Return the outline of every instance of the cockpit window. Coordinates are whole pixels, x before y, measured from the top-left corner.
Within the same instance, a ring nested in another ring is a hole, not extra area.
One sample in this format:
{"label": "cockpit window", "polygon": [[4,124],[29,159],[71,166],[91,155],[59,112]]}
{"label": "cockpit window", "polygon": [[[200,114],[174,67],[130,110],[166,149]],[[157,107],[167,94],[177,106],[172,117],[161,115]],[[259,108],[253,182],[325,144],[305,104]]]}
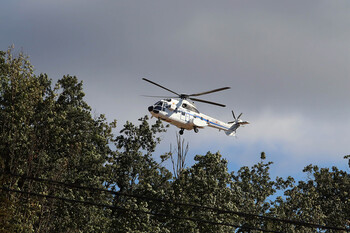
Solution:
{"label": "cockpit window", "polygon": [[163,103],[162,101],[159,101],[154,104],[154,109],[160,111],[162,111],[162,107]]}

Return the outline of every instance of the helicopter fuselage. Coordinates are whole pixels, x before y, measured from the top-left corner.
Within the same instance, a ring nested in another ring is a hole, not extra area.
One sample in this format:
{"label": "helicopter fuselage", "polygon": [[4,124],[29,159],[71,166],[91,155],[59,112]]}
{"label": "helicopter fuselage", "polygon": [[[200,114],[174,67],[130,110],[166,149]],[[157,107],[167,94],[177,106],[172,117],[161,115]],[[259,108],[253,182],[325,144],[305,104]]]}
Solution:
{"label": "helicopter fuselage", "polygon": [[189,130],[193,130],[197,133],[199,128],[203,128],[207,126],[215,128],[221,130],[228,131],[232,130],[232,125],[234,124],[229,124],[208,116],[199,112],[193,103],[187,100],[183,99],[178,100],[174,99],[163,99],[148,108],[148,109],[153,116],[169,123],[176,126],[181,129],[180,134],[182,134],[184,129]]}

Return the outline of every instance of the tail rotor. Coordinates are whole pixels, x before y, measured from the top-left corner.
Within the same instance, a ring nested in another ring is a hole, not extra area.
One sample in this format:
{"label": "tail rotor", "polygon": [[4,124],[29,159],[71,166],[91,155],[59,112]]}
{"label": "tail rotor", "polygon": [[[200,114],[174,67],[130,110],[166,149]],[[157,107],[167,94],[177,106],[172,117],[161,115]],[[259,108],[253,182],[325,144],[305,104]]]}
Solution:
{"label": "tail rotor", "polygon": [[232,109],[232,113],[234,120],[234,121],[227,122],[230,124],[233,123],[238,123],[239,122],[239,118],[241,117],[243,113],[240,113],[238,117],[236,118],[234,111]]}
{"label": "tail rotor", "polygon": [[227,132],[226,130],[226,135],[231,136],[235,136],[236,134],[236,130],[242,125],[249,124],[249,122],[248,121],[244,121],[239,118],[241,117],[243,113],[241,113],[236,117],[234,112],[232,109],[232,113],[234,120],[235,121],[231,121],[227,123],[232,124],[230,127],[230,128]]}

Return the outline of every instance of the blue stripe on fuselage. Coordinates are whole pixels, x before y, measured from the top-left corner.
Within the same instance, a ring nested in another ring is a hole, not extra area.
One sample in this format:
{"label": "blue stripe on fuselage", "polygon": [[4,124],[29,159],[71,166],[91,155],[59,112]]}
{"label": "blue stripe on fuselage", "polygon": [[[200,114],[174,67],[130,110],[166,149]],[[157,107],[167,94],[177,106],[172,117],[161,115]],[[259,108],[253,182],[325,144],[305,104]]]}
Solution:
{"label": "blue stripe on fuselage", "polygon": [[[217,123],[215,123],[211,121],[208,119],[206,119],[202,117],[196,115],[186,112],[183,111],[186,115],[187,114],[188,114],[194,117],[198,117],[203,119],[204,120],[208,122],[206,123],[209,123],[213,125],[215,125],[219,127],[223,128],[227,130],[229,130],[229,128],[221,125]],[[181,113],[182,111],[179,111]]]}

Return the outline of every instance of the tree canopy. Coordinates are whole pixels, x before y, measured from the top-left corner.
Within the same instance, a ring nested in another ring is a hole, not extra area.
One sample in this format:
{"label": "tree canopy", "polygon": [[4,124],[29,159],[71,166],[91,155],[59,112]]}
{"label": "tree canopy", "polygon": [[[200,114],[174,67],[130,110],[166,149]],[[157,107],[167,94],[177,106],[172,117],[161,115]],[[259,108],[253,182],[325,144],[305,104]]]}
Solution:
{"label": "tree canopy", "polygon": [[[228,171],[228,163],[219,152],[208,152],[204,155],[194,155],[194,165],[186,167],[183,155],[184,142],[177,138],[178,152],[177,162],[171,152],[163,152],[162,161],[172,159],[173,169],[166,167],[153,156],[160,139],[158,135],[167,130],[160,120],[150,121],[147,116],[140,117],[138,123],[126,122],[119,133],[115,133],[116,121],[108,122],[104,115],[92,117],[91,108],[84,100],[83,83],[74,76],[66,75],[55,83],[45,74],[35,75],[27,56],[20,52],[16,57],[10,49],[0,53],[0,232],[207,232],[314,232],[319,229],[325,232],[345,232],[350,226],[350,174],[337,168],[320,168],[314,165],[307,165],[303,171],[308,174],[308,179],[296,182],[293,178],[271,178],[269,172],[272,162],[267,162],[265,153],[261,153],[259,161],[251,167],[243,167],[236,171]],[[277,196],[277,191],[284,192],[284,196]]]}

